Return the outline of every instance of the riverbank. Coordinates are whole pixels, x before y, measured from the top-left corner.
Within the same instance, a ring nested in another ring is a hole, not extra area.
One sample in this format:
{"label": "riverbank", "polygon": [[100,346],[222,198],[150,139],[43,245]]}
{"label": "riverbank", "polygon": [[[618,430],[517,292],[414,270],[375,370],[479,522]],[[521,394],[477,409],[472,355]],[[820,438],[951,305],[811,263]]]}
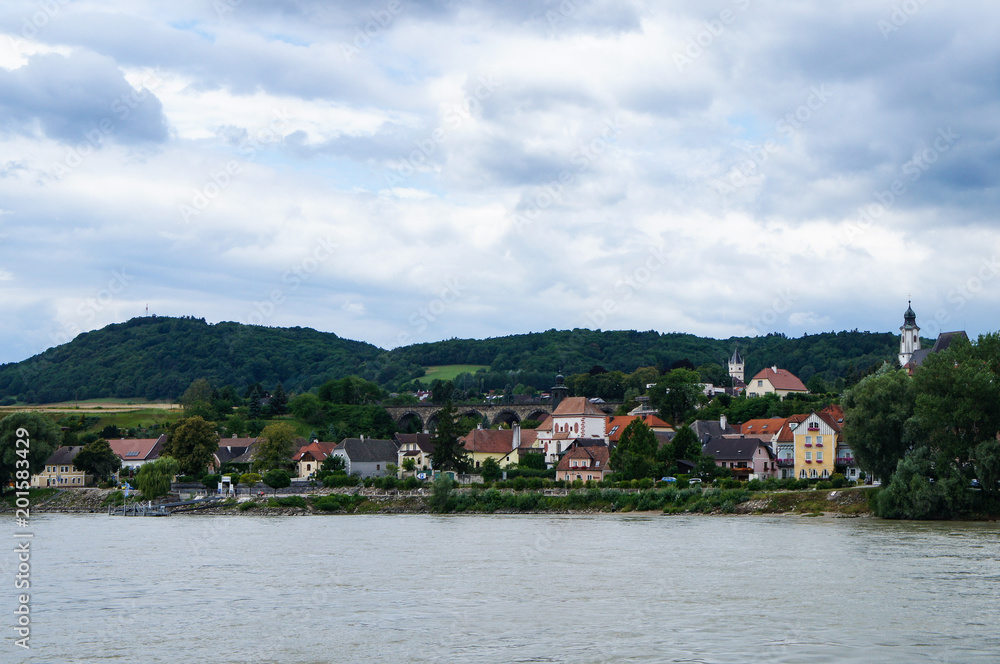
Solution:
{"label": "riverbank", "polygon": [[[599,489],[525,491],[467,488],[456,489],[442,501],[433,502],[429,490],[399,491],[356,488],[344,489],[317,489],[315,494],[242,497],[209,507],[173,512],[177,515],[233,515],[302,516],[324,514],[400,514],[433,512],[432,504],[440,511],[459,513],[610,513],[723,514],[768,515],[783,514],[809,516],[861,517],[870,516],[869,497],[875,489],[868,487],[828,490],[750,492],[744,489],[710,488],[633,490]],[[106,513],[114,490],[92,489],[46,490],[36,494],[31,507],[32,513]],[[0,513],[13,512],[13,506],[6,499],[0,505]],[[169,502],[178,499],[172,496],[162,502]]]}

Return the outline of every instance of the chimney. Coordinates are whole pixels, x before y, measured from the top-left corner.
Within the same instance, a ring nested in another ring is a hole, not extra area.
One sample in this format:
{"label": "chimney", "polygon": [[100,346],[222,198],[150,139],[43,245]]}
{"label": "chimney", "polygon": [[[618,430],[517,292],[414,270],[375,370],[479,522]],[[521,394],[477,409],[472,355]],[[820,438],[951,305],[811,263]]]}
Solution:
{"label": "chimney", "polygon": [[725,414],[720,415],[720,426],[723,431],[724,432],[727,427],[728,421],[727,423],[727,418]]}
{"label": "chimney", "polygon": [[514,422],[512,425],[513,436],[512,437],[512,449],[515,450],[520,447],[521,441],[521,431],[520,426],[518,422]]}
{"label": "chimney", "polygon": [[776,365],[772,365],[772,370],[774,373],[778,373],[778,369]]}

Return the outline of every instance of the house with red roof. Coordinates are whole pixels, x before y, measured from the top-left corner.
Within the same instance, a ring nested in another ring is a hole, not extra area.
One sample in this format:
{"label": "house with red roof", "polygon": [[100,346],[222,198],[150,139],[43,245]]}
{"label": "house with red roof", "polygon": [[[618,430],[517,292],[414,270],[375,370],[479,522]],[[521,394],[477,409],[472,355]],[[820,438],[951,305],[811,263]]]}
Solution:
{"label": "house with red roof", "polygon": [[610,445],[613,446],[617,443],[624,429],[635,420],[639,419],[645,423],[649,428],[655,432],[664,433],[673,433],[674,429],[671,425],[664,421],[654,414],[647,413],[639,415],[609,416],[606,419],[606,425],[607,437]]}
{"label": "house with red roof", "polygon": [[156,439],[127,439],[109,440],[108,442],[113,452],[121,458],[123,468],[138,468],[144,464],[158,459],[167,440],[166,434],[162,434]]}
{"label": "house with red roof", "polygon": [[502,467],[518,462],[523,455],[529,453],[542,453],[541,449],[537,448],[537,430],[522,429],[516,424],[510,429],[501,429],[497,430],[477,428],[471,431],[465,436],[460,439],[471,458],[474,468],[480,468],[482,463],[488,458],[492,458]]}
{"label": "house with red roof", "polygon": [[583,480],[602,481],[606,473],[611,473],[609,468],[610,448],[605,445],[596,445],[578,446],[574,445],[562,455],[556,468],[556,479],[566,481]]}
{"label": "house with red roof", "polygon": [[747,382],[746,393],[748,397],[758,397],[775,392],[782,399],[789,393],[808,393],[808,388],[793,374],[787,370],[773,366],[765,368]]}
{"label": "house with red roof", "polygon": [[299,478],[308,478],[316,473],[325,459],[331,455],[337,444],[332,442],[321,442],[314,440],[313,442],[301,447],[297,453],[293,456],[293,461],[296,465]]}

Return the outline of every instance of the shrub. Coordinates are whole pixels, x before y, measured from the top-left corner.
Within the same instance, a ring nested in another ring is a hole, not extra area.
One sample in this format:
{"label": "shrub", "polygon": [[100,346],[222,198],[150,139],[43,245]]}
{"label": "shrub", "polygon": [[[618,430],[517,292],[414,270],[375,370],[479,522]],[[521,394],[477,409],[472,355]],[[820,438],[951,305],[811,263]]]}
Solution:
{"label": "shrub", "polygon": [[247,501],[240,504],[238,508],[239,512],[244,512],[257,507],[257,503],[254,501]]}
{"label": "shrub", "polygon": [[827,490],[833,488],[832,482],[824,480],[816,483],[815,488],[819,490]]}
{"label": "shrub", "polygon": [[846,479],[843,474],[839,473],[835,473],[830,477],[830,482],[833,488],[840,488],[845,487],[847,483]]}
{"label": "shrub", "polygon": [[213,492],[217,490],[220,481],[222,476],[219,474],[209,474],[211,475],[206,475],[202,478],[202,482],[204,486],[208,489]]}
{"label": "shrub", "polygon": [[362,482],[360,476],[356,475],[349,475],[336,473],[326,477],[323,481],[323,485],[328,488],[347,487],[351,487],[359,485]]}
{"label": "shrub", "polygon": [[764,482],[758,479],[752,479],[747,484],[747,489],[753,491],[760,491],[764,489]]}
{"label": "shrub", "polygon": [[306,500],[301,496],[288,496],[286,497],[279,498],[274,501],[281,507],[295,507],[306,508]]}

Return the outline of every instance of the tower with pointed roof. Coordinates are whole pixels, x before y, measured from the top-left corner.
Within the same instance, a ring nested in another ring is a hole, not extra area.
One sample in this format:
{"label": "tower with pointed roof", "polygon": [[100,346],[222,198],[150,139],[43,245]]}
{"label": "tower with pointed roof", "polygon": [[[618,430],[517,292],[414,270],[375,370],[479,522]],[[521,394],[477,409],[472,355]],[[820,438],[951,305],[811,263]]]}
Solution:
{"label": "tower with pointed roof", "polygon": [[921,350],[919,333],[920,329],[916,324],[915,319],[915,314],[912,309],[911,302],[908,300],[908,307],[904,315],[904,324],[900,328],[901,333],[899,359],[900,366],[906,366],[915,352]]}
{"label": "tower with pointed roof", "polygon": [[739,352],[738,345],[734,348],[734,352],[728,364],[728,371],[729,375],[732,379],[736,379],[743,383],[745,375],[745,364],[743,359]]}

